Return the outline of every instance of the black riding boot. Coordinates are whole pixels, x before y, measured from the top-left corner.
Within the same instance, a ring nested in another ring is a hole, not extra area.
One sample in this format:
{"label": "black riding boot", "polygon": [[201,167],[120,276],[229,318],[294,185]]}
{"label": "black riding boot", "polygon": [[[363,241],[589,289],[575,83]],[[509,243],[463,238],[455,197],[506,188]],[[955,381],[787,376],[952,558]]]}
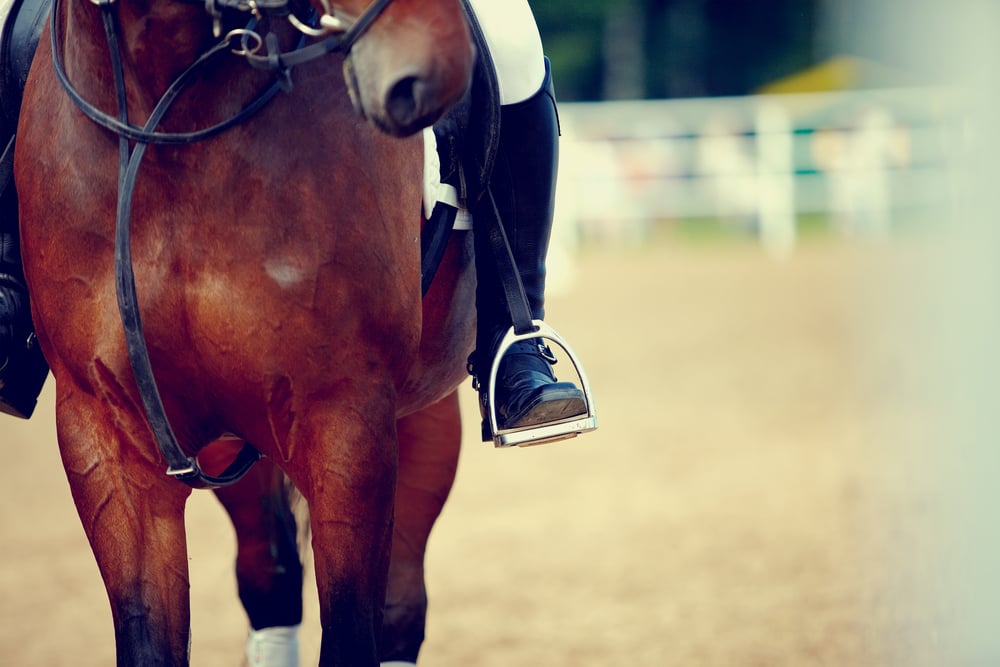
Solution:
{"label": "black riding boot", "polygon": [[21,265],[18,225],[18,203],[12,176],[13,152],[13,137],[17,124],[25,81],[51,0],[14,0],[0,35],[0,266],[0,412],[24,418],[30,418],[49,370],[37,342],[31,317],[28,294]]}
{"label": "black riding boot", "polygon": [[[491,187],[524,289],[533,319],[544,319],[545,261],[553,219],[559,128],[551,77],[546,62],[546,78],[540,91],[526,101],[501,107],[499,140]],[[497,416],[497,428],[503,430],[548,424],[588,412],[585,396],[572,382],[558,382],[551,369],[555,359],[541,338],[516,342],[500,361],[494,400]],[[493,214],[487,197],[473,208],[478,278],[477,303],[478,318],[477,349],[473,361],[473,368],[486,410],[489,370],[501,339],[512,325],[498,273],[496,259],[480,220]],[[480,353],[488,350],[487,358]]]}
{"label": "black riding boot", "polygon": [[16,197],[12,214],[8,203],[9,193],[5,192],[0,199],[0,412],[28,419],[34,410],[37,399],[48,372],[48,367],[37,343],[31,318],[28,294],[21,269],[17,234]]}

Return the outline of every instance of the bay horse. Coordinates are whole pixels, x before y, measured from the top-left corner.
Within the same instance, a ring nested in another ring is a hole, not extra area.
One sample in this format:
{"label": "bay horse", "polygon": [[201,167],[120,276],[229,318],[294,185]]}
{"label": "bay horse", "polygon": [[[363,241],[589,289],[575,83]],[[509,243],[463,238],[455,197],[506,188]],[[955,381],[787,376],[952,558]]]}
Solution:
{"label": "bay horse", "polygon": [[[108,592],[120,665],[188,665],[190,606],[183,510],[191,488],[168,475],[124,331],[117,259],[130,253],[144,341],[158,399],[181,452],[208,474],[222,469],[247,442],[264,457],[241,481],[217,492],[237,531],[237,585],[252,627],[293,626],[302,620],[302,576],[282,476],[286,475],[308,503],[322,630],[320,664],[363,666],[390,660],[416,661],[424,624],[423,555],[427,537],[453,482],[461,433],[456,395],[474,339],[474,273],[470,235],[453,234],[433,286],[421,297],[420,242],[423,143],[416,132],[441,116],[467,89],[476,55],[460,0],[347,0],[310,7],[286,1],[58,0],[36,55],[24,95],[15,162],[24,263],[39,340],[56,380],[58,443],[72,495]],[[130,241],[116,248],[123,217]],[[196,142],[160,140],[194,134]],[[164,105],[182,78],[186,86]],[[102,113],[120,124],[94,122]]]}

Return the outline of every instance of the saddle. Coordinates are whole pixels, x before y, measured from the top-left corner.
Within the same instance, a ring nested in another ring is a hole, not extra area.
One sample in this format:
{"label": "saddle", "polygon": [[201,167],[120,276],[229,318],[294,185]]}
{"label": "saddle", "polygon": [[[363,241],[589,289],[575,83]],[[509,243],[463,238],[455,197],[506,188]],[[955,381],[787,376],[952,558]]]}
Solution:
{"label": "saddle", "polygon": [[3,147],[3,152],[0,156],[0,219],[17,220],[17,200],[12,181],[13,171],[14,137],[17,126],[25,84],[43,26],[51,5],[51,0],[13,0],[2,20],[3,26],[0,32],[0,143]]}
{"label": "saddle", "polygon": [[14,0],[4,20],[2,32],[0,36],[0,84],[2,88],[0,102],[0,110],[2,110],[4,127],[16,127],[21,104],[23,90],[43,26],[51,6],[51,0]]}
{"label": "saddle", "polygon": [[477,50],[477,58],[470,87],[463,99],[440,121],[434,127],[441,167],[441,180],[458,189],[459,201],[464,208],[471,208],[481,197],[489,180],[495,159],[499,137],[500,95],[497,76],[483,32],[467,1],[463,1],[473,42]]}
{"label": "saddle", "polygon": [[483,32],[467,0],[463,0],[462,4],[478,55],[469,88],[464,97],[432,128],[438,160],[429,163],[440,170],[440,182],[455,189],[456,196],[452,201],[424,202],[429,211],[421,236],[422,261],[422,293],[426,294],[439,265],[460,209],[469,210],[479,201],[487,188],[495,160],[500,128],[500,96],[497,76]]}

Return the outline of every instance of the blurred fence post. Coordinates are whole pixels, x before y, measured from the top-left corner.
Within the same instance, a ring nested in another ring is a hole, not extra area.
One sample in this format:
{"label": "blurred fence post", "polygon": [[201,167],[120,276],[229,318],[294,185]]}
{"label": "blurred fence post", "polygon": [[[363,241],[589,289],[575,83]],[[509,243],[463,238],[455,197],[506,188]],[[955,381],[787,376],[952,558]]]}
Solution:
{"label": "blurred fence post", "polygon": [[787,256],[794,250],[796,239],[795,193],[791,123],[786,111],[776,104],[764,100],[757,107],[755,122],[757,155],[758,219],[761,242],[767,251],[777,257]]}
{"label": "blurred fence post", "polygon": [[756,230],[764,248],[778,256],[793,251],[801,235],[800,223],[807,217],[816,227],[867,239],[883,239],[911,223],[939,217],[949,204],[941,184],[949,179],[951,151],[943,137],[955,134],[958,97],[944,86],[805,94],[781,94],[726,98],[621,101],[561,104],[566,151],[559,183],[574,199],[561,211],[585,241],[592,231],[601,240],[636,241],[658,225],[688,220],[738,235]]}

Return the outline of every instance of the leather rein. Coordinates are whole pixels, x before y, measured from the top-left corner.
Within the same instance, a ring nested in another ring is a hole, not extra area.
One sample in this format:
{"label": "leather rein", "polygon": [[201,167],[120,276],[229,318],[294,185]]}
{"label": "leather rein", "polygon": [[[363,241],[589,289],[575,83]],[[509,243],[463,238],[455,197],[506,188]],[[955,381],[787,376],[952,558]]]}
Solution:
{"label": "leather rein", "polygon": [[[117,298],[130,362],[149,423],[160,450],[168,465],[166,473],[193,488],[220,488],[234,483],[243,477],[262,455],[247,443],[229,467],[218,476],[207,475],[200,467],[195,457],[185,454],[171,427],[153,374],[138,304],[131,253],[130,228],[132,198],[139,167],[149,144],[189,144],[210,138],[244,121],[261,109],[282,89],[290,87],[290,68],[335,52],[347,53],[393,0],[376,0],[352,24],[337,16],[323,0],[326,13],[317,20],[301,21],[289,9],[286,0],[206,0],[206,7],[214,22],[215,34],[219,36],[222,10],[248,12],[253,15],[246,29],[232,30],[179,75],[159,100],[142,127],[129,121],[122,59],[118,44],[114,0],[90,0],[100,7],[112,65],[117,102],[116,115],[107,114],[85,100],[71,84],[64,68],[59,36],[59,0],[53,0],[50,27],[54,69],[63,87],[76,106],[91,120],[119,135],[118,197],[115,234],[115,266]],[[245,58],[251,66],[274,73],[275,81],[246,106],[231,117],[207,128],[181,133],[164,132],[157,129],[172,104],[206,62],[226,50]],[[277,37],[272,32],[262,39],[252,28],[264,14],[287,17],[303,34],[296,48],[285,53],[277,49]],[[323,38],[306,46],[306,38]]]}

